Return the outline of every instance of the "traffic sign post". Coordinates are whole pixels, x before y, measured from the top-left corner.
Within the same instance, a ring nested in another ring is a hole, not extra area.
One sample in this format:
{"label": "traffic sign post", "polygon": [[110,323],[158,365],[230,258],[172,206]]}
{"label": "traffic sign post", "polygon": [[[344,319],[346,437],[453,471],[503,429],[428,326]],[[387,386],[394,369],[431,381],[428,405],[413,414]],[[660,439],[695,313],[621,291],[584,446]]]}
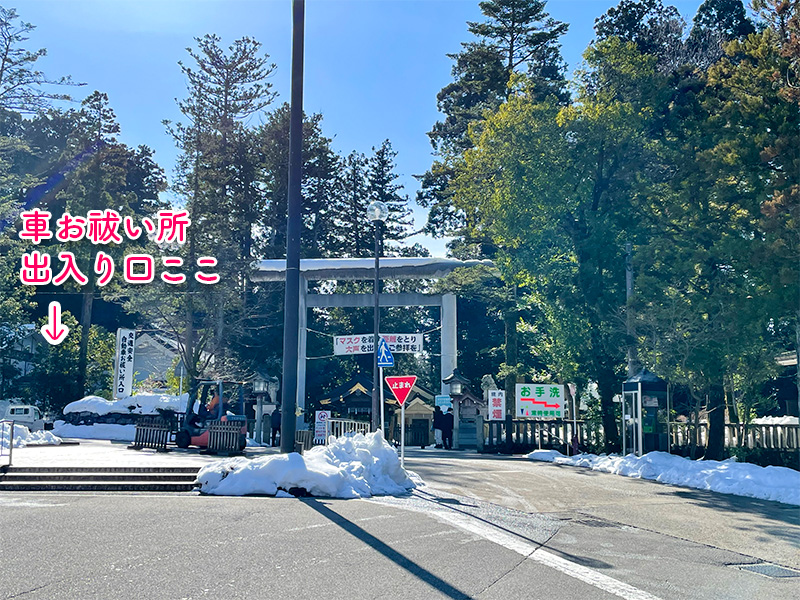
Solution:
{"label": "traffic sign post", "polygon": [[385,404],[383,380],[383,367],[394,367],[394,359],[388,344],[385,339],[381,336],[378,346],[378,358],[380,394],[380,420],[381,430],[385,439]]}
{"label": "traffic sign post", "polygon": [[394,358],[389,346],[385,339],[381,337],[378,344],[378,366],[382,368],[390,367],[394,367]]}
{"label": "traffic sign post", "polygon": [[401,406],[401,467],[404,467],[404,451],[405,429],[405,421],[404,408],[405,402],[409,395],[417,379],[417,376],[394,376],[385,378],[394,395]]}

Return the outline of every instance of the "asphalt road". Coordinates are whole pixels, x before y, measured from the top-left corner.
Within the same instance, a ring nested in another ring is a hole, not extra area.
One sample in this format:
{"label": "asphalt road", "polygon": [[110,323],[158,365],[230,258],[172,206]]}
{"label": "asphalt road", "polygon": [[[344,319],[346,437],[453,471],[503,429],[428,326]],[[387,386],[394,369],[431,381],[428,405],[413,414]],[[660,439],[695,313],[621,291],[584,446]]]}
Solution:
{"label": "asphalt road", "polygon": [[[310,598],[371,598],[582,599],[627,598],[632,600],[796,598],[800,577],[770,578],[729,565],[757,564],[766,559],[789,567],[797,561],[798,511],[772,503],[733,500],[725,496],[698,497],[684,490],[602,474],[593,475],[515,459],[486,459],[465,453],[409,452],[407,464],[430,484],[406,498],[351,500],[201,497],[196,495],[135,495],[4,493],[0,497],[0,598],[51,599]],[[749,528],[739,530],[740,543],[730,540],[743,523]]]}

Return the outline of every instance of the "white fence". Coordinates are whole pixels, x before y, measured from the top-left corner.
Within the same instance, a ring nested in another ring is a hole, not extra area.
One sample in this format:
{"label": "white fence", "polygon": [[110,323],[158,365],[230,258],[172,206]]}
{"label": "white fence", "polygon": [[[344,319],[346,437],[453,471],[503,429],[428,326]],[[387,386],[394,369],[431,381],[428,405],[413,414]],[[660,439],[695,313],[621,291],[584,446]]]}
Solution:
{"label": "white fence", "polygon": [[366,434],[370,432],[370,422],[341,419],[327,419],[326,424],[325,445],[331,436],[338,438],[344,436],[351,436],[359,433]]}
{"label": "white fence", "polygon": [[0,458],[7,456],[8,458],[6,465],[0,464],[0,466],[11,466],[13,446],[14,426],[14,422],[10,420],[0,420]]}

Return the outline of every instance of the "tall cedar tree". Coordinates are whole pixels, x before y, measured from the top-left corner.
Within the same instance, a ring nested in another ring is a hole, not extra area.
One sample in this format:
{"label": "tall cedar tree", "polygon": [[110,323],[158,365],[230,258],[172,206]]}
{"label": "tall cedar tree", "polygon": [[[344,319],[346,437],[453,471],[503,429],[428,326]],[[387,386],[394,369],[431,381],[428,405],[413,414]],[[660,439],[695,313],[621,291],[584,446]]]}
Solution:
{"label": "tall cedar tree", "polygon": [[224,49],[218,36],[210,34],[196,39],[197,49],[187,48],[192,64],[178,63],[187,80],[187,97],[177,103],[189,123],[166,124],[181,151],[175,189],[184,197],[192,224],[187,231],[187,242],[181,253],[185,264],[193,268],[198,258],[205,255],[213,256],[219,261],[215,270],[222,278],[217,285],[200,285],[191,277],[175,290],[181,301],[153,316],[166,325],[180,340],[180,353],[192,382],[200,377],[213,355],[218,375],[237,376],[237,366],[226,361],[226,349],[233,329],[240,324],[247,309],[249,283],[247,273],[254,249],[254,224],[257,216],[265,207],[258,177],[256,139],[247,122],[249,118],[262,112],[275,98],[269,78],[275,68],[257,41],[245,36]]}

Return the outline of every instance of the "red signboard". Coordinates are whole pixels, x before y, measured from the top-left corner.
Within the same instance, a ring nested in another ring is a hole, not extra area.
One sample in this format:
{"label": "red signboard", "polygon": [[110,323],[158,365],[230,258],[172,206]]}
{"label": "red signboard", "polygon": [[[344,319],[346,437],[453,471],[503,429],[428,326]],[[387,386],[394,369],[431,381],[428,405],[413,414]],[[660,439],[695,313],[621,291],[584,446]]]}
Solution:
{"label": "red signboard", "polygon": [[410,393],[417,379],[417,376],[390,376],[385,378],[386,381],[401,406],[403,405]]}

